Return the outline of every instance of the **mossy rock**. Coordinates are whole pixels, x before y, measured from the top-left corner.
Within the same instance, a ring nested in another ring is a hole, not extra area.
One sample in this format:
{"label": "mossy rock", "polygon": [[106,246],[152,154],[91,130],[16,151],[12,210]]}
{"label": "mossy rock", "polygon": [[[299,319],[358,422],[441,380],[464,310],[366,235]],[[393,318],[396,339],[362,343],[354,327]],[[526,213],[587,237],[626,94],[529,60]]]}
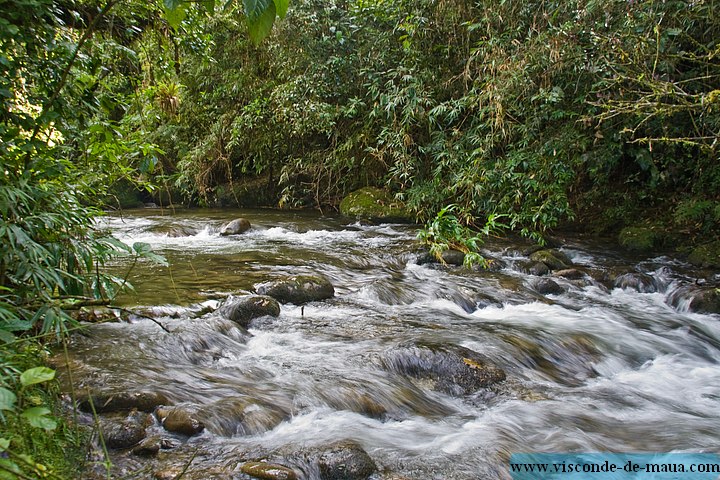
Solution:
{"label": "mossy rock", "polygon": [[334,288],[331,282],[326,278],[320,275],[297,275],[260,284],[256,286],[256,292],[261,296],[268,296],[273,298],[281,303],[292,303],[296,305],[301,305],[310,302],[328,299],[334,296]]}
{"label": "mossy rock", "polygon": [[402,202],[396,201],[388,191],[373,187],[366,187],[351,193],[344,198],[340,204],[340,212],[344,215],[364,219],[387,221],[391,221],[408,222],[412,221],[412,215]]}
{"label": "mossy rock", "polygon": [[556,249],[547,249],[535,252],[530,255],[530,260],[534,262],[539,262],[544,264],[552,270],[561,270],[570,268],[573,264],[571,259],[564,253]]}
{"label": "mossy rock", "polygon": [[704,244],[697,247],[692,251],[688,257],[688,261],[694,265],[706,268],[720,268],[720,240],[717,240],[710,243]]}
{"label": "mossy rock", "polygon": [[663,242],[663,236],[659,230],[654,227],[637,226],[623,228],[618,236],[618,240],[621,246],[630,251],[643,252],[649,252],[659,247]]}

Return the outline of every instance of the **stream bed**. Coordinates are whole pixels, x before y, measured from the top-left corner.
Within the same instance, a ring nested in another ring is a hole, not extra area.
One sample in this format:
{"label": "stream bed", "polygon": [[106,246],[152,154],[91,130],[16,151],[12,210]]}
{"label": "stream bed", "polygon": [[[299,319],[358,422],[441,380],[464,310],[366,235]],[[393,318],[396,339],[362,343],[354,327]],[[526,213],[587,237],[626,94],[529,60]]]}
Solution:
{"label": "stream bed", "polygon": [[[692,311],[692,292],[719,286],[718,272],[696,270],[671,257],[633,258],[595,240],[564,237],[558,248],[572,263],[541,276],[531,258],[532,246],[520,240],[490,239],[483,252],[492,262],[489,270],[472,270],[428,262],[415,241],[416,226],[387,224],[365,226],[343,217],[324,217],[317,213],[264,210],[178,211],[143,210],[105,218],[103,223],[126,243],[145,242],[170,262],[168,267],[141,260],[128,275],[136,291],[120,298],[122,321],[92,325],[72,338],[67,356],[58,353],[56,363],[65,390],[86,404],[79,421],[94,425],[93,409],[101,425],[95,433],[97,463],[86,471],[86,478],[108,478],[100,459],[103,441],[112,459],[112,478],[183,479],[303,479],[452,480],[509,478],[507,464],[510,454],[525,452],[720,452],[720,316]],[[298,305],[282,303],[279,316],[258,316],[244,327],[230,320],[224,307],[255,292],[260,284],[297,275],[321,275],[335,288],[333,297]],[[236,217],[248,218],[253,227],[242,235],[220,236],[221,226]],[[119,261],[111,267],[121,278],[131,263]]]}

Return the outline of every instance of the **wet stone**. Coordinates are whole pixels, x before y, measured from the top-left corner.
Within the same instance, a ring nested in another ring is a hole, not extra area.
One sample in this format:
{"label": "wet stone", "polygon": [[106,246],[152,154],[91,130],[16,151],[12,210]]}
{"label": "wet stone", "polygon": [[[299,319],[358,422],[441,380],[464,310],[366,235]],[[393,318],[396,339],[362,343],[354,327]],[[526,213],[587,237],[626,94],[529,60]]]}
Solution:
{"label": "wet stone", "polygon": [[720,314],[720,288],[708,287],[701,287],[693,285],[688,285],[678,289],[670,295],[667,301],[670,305],[679,310],[687,310],[693,312],[711,314]]}
{"label": "wet stone", "polygon": [[183,469],[176,467],[172,467],[174,468],[169,468],[157,471],[153,473],[153,480],[174,480],[178,478],[182,473]]}
{"label": "wet stone", "polygon": [[341,442],[323,448],[318,457],[317,461],[320,472],[320,476],[322,480],[366,480],[378,469],[374,462],[361,446],[353,442]]}
{"label": "wet stone", "polygon": [[543,276],[549,274],[550,269],[545,263],[539,262],[535,262],[530,264],[527,268],[527,272],[532,275],[539,276]]}
{"label": "wet stone", "polygon": [[530,255],[530,260],[534,262],[540,262],[545,264],[552,270],[560,270],[570,268],[572,265],[572,261],[567,255],[556,249],[539,250]]}
{"label": "wet stone", "polygon": [[224,236],[241,234],[245,232],[251,228],[250,222],[246,219],[242,218],[238,218],[231,221],[222,227],[219,234]]}
{"label": "wet stone", "polygon": [[562,294],[565,290],[558,283],[551,279],[547,278],[542,278],[535,283],[534,287],[537,292],[544,295],[549,294]]}
{"label": "wet stone", "polygon": [[427,343],[429,344],[403,344],[387,352],[383,360],[388,369],[403,374],[419,379],[432,380],[434,389],[455,395],[469,394],[502,381],[506,378],[505,372],[494,364],[491,360],[483,355],[461,346]]}
{"label": "wet stone", "polygon": [[449,264],[447,265],[463,266],[465,258],[465,253],[455,250],[446,250],[442,252],[441,257],[444,263]]}
{"label": "wet stone", "polygon": [[162,438],[159,436],[154,436],[146,438],[139,443],[132,451],[133,454],[141,456],[150,456],[154,455],[158,453],[162,447]]}
{"label": "wet stone", "polygon": [[247,462],[241,466],[241,471],[249,476],[263,480],[296,480],[298,477],[294,470],[285,466],[277,464],[262,462]]}
{"label": "wet stone", "polygon": [[319,275],[298,275],[261,284],[256,287],[256,292],[260,295],[266,295],[272,297],[282,303],[290,303],[298,305],[314,301],[322,300],[334,297],[334,287],[328,279]]}
{"label": "wet stone", "polygon": [[218,310],[220,314],[238,324],[244,328],[248,328],[252,320],[264,316],[278,317],[280,314],[280,306],[276,299],[269,296],[261,295],[251,295],[232,299]]}
{"label": "wet stone", "polygon": [[654,278],[649,275],[640,273],[634,273],[630,272],[617,276],[612,284],[616,288],[636,290],[641,293],[654,293],[658,291],[657,283]]}
{"label": "wet stone", "polygon": [[123,449],[131,447],[137,444],[145,438],[147,426],[153,421],[147,413],[134,412],[124,419],[119,421],[113,420],[105,420],[102,429],[103,439],[108,448],[115,449]]}
{"label": "wet stone", "polygon": [[193,412],[183,407],[175,407],[173,408],[159,408],[156,413],[162,424],[165,429],[170,432],[191,436],[201,433],[205,429],[205,425],[197,418]]}
{"label": "wet stone", "polygon": [[581,271],[577,269],[572,268],[568,269],[564,269],[555,271],[554,274],[555,276],[564,278],[570,280],[581,280],[585,278],[585,274]]}
{"label": "wet stone", "polygon": [[92,413],[94,408],[95,412],[100,413],[127,411],[135,409],[146,412],[150,412],[154,411],[156,407],[170,404],[169,400],[162,393],[149,391],[141,392],[128,392],[106,393],[103,392],[95,393],[81,401],[79,404],[79,409],[87,413]]}

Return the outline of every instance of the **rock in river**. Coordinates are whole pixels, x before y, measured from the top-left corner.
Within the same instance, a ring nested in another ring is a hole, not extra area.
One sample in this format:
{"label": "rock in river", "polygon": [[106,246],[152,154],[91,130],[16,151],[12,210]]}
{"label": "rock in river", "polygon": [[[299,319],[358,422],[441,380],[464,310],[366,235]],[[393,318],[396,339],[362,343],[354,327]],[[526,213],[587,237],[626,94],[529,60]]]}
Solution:
{"label": "rock in river", "polygon": [[686,285],[678,289],[671,294],[667,300],[670,305],[681,311],[686,310],[693,312],[712,314],[720,314],[720,288],[708,287],[701,287],[693,285]]}
{"label": "rock in river", "polygon": [[559,270],[571,268],[572,263],[571,259],[567,255],[556,249],[548,249],[535,252],[529,256],[533,262],[541,262],[548,266],[552,270]]}
{"label": "rock in river", "polygon": [[539,293],[544,295],[549,294],[562,294],[565,290],[558,283],[551,279],[547,278],[541,278],[534,284],[535,290]]}
{"label": "rock in river", "polygon": [[282,303],[292,303],[298,305],[314,301],[322,300],[330,298],[334,296],[334,287],[327,278],[319,275],[298,275],[290,277],[260,284],[256,286],[256,292],[261,295],[266,295],[274,298]]}
{"label": "rock in river", "polygon": [[233,220],[222,227],[219,234],[225,236],[230,235],[242,234],[251,228],[251,225],[249,221],[243,218],[239,218]]}
{"label": "rock in river", "polygon": [[388,191],[373,187],[366,187],[349,194],[342,200],[339,207],[342,214],[358,218],[381,221],[394,221],[407,222],[412,216],[406,207],[399,201],[395,199]]}
{"label": "rock in river", "polygon": [[252,320],[266,315],[276,317],[280,315],[280,306],[278,302],[270,296],[262,295],[250,295],[231,299],[218,310],[220,314],[238,324],[244,328],[248,328]]}
{"label": "rock in river", "polygon": [[138,392],[119,392],[115,393],[101,392],[94,393],[80,401],[79,407],[83,412],[92,413],[94,407],[95,412],[100,413],[126,411],[135,409],[146,412],[152,412],[157,407],[161,405],[170,405],[169,400],[162,393],[150,391],[142,391]]}
{"label": "rock in river", "polygon": [[153,422],[149,414],[141,412],[133,412],[125,418],[119,421],[111,420],[104,420],[102,428],[103,438],[108,448],[115,449],[122,449],[131,447],[135,445],[145,438],[147,426]]}
{"label": "rock in river", "polygon": [[195,435],[203,431],[205,427],[204,423],[197,418],[194,412],[187,408],[178,406],[171,408],[159,408],[156,413],[163,426],[167,431],[181,434],[191,436]]}
{"label": "rock in river", "polygon": [[497,366],[487,357],[464,347],[453,345],[423,343],[399,345],[385,354],[383,361],[390,370],[413,377],[433,381],[434,389],[455,395],[468,394],[502,381],[506,378],[505,372]]}
{"label": "rock in river", "polygon": [[264,480],[295,480],[298,478],[296,473],[291,469],[282,465],[265,462],[260,462],[250,461],[252,462],[247,462],[241,466],[241,471],[246,474],[252,477]]}
{"label": "rock in river", "polygon": [[322,480],[364,480],[371,476],[377,469],[374,462],[361,446],[353,442],[346,441],[333,444],[323,448],[317,460]]}

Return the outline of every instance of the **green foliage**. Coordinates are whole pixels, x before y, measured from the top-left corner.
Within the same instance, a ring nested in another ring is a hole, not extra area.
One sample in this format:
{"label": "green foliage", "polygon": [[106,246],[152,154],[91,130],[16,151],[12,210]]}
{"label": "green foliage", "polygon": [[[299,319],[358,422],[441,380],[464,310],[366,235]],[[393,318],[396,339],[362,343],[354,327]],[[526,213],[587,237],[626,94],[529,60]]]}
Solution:
{"label": "green foliage", "polygon": [[10,350],[0,346],[0,423],[3,432],[0,438],[0,478],[74,478],[82,462],[84,437],[79,430],[70,428],[58,414],[55,393],[55,370],[42,366],[28,367],[43,361],[47,354],[38,344],[31,342],[20,342]]}
{"label": "green foliage", "polygon": [[487,220],[485,226],[478,232],[467,227],[458,217],[459,209],[457,205],[449,205],[441,209],[435,217],[427,222],[425,226],[418,234],[418,239],[429,247],[430,253],[439,261],[444,263],[442,253],[448,250],[455,250],[465,253],[464,264],[469,267],[478,264],[486,267],[486,261],[479,252],[479,248],[483,245],[485,237],[498,234],[508,226],[498,221],[506,215],[490,215]]}

